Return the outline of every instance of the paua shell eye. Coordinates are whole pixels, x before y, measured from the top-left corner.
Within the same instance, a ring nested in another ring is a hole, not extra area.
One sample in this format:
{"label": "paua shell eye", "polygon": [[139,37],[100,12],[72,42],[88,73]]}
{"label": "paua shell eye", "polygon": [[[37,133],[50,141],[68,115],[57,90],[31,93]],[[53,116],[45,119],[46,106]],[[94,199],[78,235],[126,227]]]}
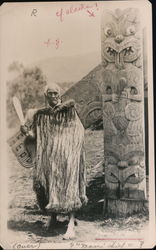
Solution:
{"label": "paua shell eye", "polygon": [[134,87],[132,86],[130,89],[130,94],[133,95],[137,95],[138,94],[138,90]]}
{"label": "paua shell eye", "polygon": [[132,165],[137,165],[139,162],[139,157],[137,156],[133,156],[129,159],[128,164],[129,165],[131,166]]}
{"label": "paua shell eye", "polygon": [[128,35],[132,35],[135,34],[135,30],[136,32],[135,27],[136,26],[131,25],[133,26],[129,26],[126,31],[127,36]]}
{"label": "paua shell eye", "polygon": [[109,86],[107,86],[106,89],[106,94],[112,94],[112,88]]}
{"label": "paua shell eye", "polygon": [[112,36],[113,33],[111,28],[110,27],[106,27],[104,30],[105,35],[108,36]]}

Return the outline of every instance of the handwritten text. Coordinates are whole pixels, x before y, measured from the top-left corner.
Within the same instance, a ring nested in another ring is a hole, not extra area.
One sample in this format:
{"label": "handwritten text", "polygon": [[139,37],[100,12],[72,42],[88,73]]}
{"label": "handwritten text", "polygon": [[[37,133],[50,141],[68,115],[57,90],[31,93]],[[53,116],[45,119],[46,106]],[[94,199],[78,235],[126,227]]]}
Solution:
{"label": "handwritten text", "polygon": [[37,10],[38,9],[33,9],[31,13],[31,16],[36,16]]}
{"label": "handwritten text", "polygon": [[17,243],[13,244],[13,249],[21,249],[19,250],[26,249],[39,249],[40,245],[40,241],[39,243]]}
{"label": "handwritten text", "polygon": [[58,17],[61,22],[63,21],[66,15],[74,14],[74,13],[82,11],[86,11],[87,15],[90,17],[95,17],[95,13],[94,12],[99,10],[97,1],[96,3],[88,4],[86,4],[82,3],[77,6],[78,7],[71,6],[70,8],[66,8],[66,9],[61,8],[56,12],[56,16]]}
{"label": "handwritten text", "polygon": [[61,46],[62,42],[63,43],[61,39],[58,38],[54,39],[48,38],[45,42],[44,40],[44,45],[47,47],[54,46],[56,50],[57,49]]}
{"label": "handwritten text", "polygon": [[105,241],[100,244],[101,243],[96,243],[90,242],[92,243],[75,242],[71,242],[70,244],[70,248],[73,249],[97,249],[101,248],[110,249],[120,249],[133,248],[135,247],[141,249],[143,246],[144,242],[142,239],[141,241],[139,240],[132,241],[126,240],[122,240],[121,242],[117,240],[113,241],[110,240],[106,241]]}

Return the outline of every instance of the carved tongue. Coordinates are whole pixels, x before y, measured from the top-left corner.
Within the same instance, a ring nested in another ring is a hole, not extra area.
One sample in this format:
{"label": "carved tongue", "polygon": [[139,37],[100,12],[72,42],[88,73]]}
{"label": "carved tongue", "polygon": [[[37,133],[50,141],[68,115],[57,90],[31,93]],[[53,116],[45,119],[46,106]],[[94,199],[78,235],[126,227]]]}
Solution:
{"label": "carved tongue", "polygon": [[123,54],[123,51],[119,53],[116,52],[115,55],[115,63],[116,67],[120,69],[123,68],[124,68]]}

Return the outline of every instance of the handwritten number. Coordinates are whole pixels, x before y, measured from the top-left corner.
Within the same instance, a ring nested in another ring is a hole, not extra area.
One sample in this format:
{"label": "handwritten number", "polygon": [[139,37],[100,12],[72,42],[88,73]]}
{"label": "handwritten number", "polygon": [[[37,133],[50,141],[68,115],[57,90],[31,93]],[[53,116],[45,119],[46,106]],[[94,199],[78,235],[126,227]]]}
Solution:
{"label": "handwritten number", "polygon": [[61,43],[64,43],[58,38],[54,40],[52,42],[50,38],[48,40],[43,43],[48,47],[52,44],[54,44],[56,50],[57,49],[60,47]]}
{"label": "handwritten number", "polygon": [[50,39],[49,39],[45,42],[43,43],[48,47],[51,43]]}

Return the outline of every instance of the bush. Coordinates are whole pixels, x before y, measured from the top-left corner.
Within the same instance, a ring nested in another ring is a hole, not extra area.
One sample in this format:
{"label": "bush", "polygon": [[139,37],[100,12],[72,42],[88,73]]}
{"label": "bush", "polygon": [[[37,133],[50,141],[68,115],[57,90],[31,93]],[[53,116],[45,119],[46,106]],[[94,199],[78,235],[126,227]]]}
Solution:
{"label": "bush", "polygon": [[[18,97],[21,102],[24,113],[25,114],[28,109],[31,108],[40,107],[44,105],[44,98],[43,91],[46,84],[46,78],[38,67],[29,68],[25,68],[22,66],[18,71],[18,76],[12,80],[8,81],[7,84],[7,91],[8,89],[7,96],[7,119],[8,125],[9,127],[13,127],[17,121],[17,117],[12,101],[12,97],[14,96]],[[13,70],[10,66],[9,70]]]}

